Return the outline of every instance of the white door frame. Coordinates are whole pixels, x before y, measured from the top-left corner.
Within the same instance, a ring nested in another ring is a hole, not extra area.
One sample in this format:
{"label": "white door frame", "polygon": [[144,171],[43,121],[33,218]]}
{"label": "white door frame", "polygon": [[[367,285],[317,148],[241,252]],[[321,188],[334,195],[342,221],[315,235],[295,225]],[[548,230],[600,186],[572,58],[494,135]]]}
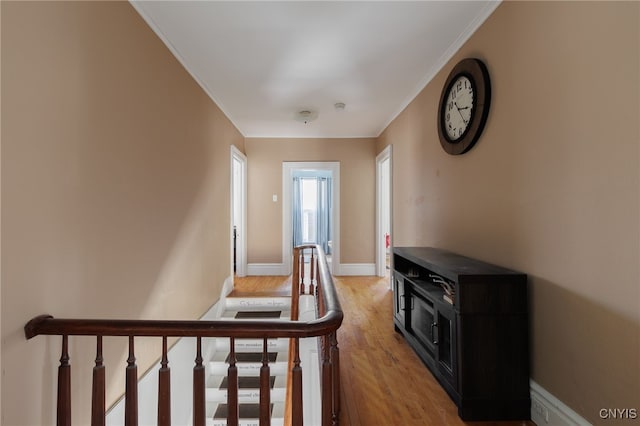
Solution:
{"label": "white door frame", "polygon": [[[231,183],[230,234],[231,260],[231,275],[233,278],[233,231],[235,212],[235,205],[234,198],[238,195],[240,203],[240,223],[236,243],[236,275],[240,277],[246,276],[247,268],[247,157],[236,147],[231,145],[230,166]],[[238,161],[241,165],[240,182],[240,194],[235,194],[235,186],[234,161]]]}
{"label": "white door frame", "polygon": [[335,275],[339,275],[340,271],[340,162],[283,162],[283,195],[282,199],[283,213],[282,251],[283,261],[283,268],[286,275],[290,275],[292,271],[292,194],[293,178],[294,172],[299,171],[319,170],[332,172],[333,182],[332,195],[333,214],[331,219],[332,233],[332,237],[331,272]]}
{"label": "white door frame", "polygon": [[[392,148],[389,144],[376,158],[376,249],[376,272],[378,276],[385,277],[386,259],[386,248],[383,238],[384,228],[382,209],[389,209],[389,219],[391,229],[393,224],[392,215]],[[388,166],[389,178],[388,186],[389,201],[389,205],[385,206],[383,200],[383,189],[382,176],[383,164],[385,160],[389,160]],[[390,231],[391,239],[393,239],[393,233]],[[389,246],[393,247],[392,242]]]}

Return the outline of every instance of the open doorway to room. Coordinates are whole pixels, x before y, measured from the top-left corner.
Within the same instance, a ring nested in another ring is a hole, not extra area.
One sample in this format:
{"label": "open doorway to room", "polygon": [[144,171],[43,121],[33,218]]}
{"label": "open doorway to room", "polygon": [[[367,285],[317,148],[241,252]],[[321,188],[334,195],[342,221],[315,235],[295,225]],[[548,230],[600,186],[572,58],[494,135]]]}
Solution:
{"label": "open doorway to room", "polygon": [[246,249],[246,243],[247,239],[246,231],[247,227],[246,223],[247,183],[247,157],[239,150],[235,146],[231,146],[231,204],[231,248],[232,252],[231,256],[232,270],[233,274],[242,277],[246,275],[247,262]]}
{"label": "open doorway to room", "polygon": [[332,246],[332,201],[333,179],[331,171],[321,170],[299,170],[293,172],[292,203],[292,224],[293,246],[304,244],[320,244],[330,261]]}
{"label": "open doorway to room", "polygon": [[376,253],[376,267],[377,275],[383,277],[388,277],[391,285],[390,275],[392,256],[391,257],[392,241],[392,233],[391,226],[392,222],[391,185],[391,153],[392,155],[391,147],[389,144],[376,158]]}
{"label": "open doorway to room", "polygon": [[291,263],[293,247],[297,245],[308,243],[316,243],[321,245],[328,256],[329,264],[333,274],[337,274],[340,268],[339,243],[340,230],[339,221],[339,208],[340,168],[338,162],[283,162],[283,260],[285,269],[289,275],[292,267]]}

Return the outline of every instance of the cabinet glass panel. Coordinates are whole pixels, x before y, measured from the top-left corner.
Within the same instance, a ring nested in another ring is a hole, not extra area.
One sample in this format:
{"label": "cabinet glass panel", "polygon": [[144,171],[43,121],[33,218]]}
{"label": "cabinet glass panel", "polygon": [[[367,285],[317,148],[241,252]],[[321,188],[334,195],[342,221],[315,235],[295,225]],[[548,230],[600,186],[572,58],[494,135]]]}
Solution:
{"label": "cabinet glass panel", "polygon": [[424,346],[426,350],[432,354],[434,354],[436,341],[434,334],[435,322],[435,312],[432,303],[412,294],[411,297],[410,316],[410,331]]}
{"label": "cabinet glass panel", "polygon": [[439,346],[438,353],[439,362],[445,366],[451,371],[453,369],[452,356],[452,328],[451,321],[438,312],[438,338]]}

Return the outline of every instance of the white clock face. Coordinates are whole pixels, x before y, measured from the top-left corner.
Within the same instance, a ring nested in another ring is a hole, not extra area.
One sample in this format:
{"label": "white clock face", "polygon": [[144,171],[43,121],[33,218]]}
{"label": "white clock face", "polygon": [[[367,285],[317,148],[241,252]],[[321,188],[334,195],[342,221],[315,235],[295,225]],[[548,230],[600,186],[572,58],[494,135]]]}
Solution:
{"label": "white clock face", "polygon": [[455,81],[449,90],[444,113],[444,122],[446,134],[451,141],[456,141],[462,137],[469,125],[472,114],[474,97],[473,87],[470,80],[465,76],[460,76]]}

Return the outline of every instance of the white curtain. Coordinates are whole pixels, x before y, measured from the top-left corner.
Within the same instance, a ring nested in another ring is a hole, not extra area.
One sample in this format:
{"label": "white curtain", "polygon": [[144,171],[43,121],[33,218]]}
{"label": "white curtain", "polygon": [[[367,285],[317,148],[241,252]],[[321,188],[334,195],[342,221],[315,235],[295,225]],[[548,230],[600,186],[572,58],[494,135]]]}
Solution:
{"label": "white curtain", "polygon": [[331,239],[331,216],[332,206],[331,204],[332,178],[317,178],[318,189],[317,194],[317,239],[316,243],[322,247],[325,253],[330,254],[330,248],[328,244]]}
{"label": "white curtain", "polygon": [[[320,244],[326,254],[330,254],[331,250],[329,244],[331,240],[332,192],[332,179],[328,177],[294,177],[292,191],[293,230],[292,234],[293,238],[292,242],[294,247],[301,244],[310,243]],[[316,211],[307,218],[309,219],[315,216],[315,220],[310,223],[306,223],[307,226],[316,228],[314,233],[312,229],[307,229],[305,234],[302,228],[305,224],[303,217],[304,213],[303,208],[303,179],[305,182],[314,181],[316,188]],[[312,241],[305,241],[303,237],[306,234]],[[311,236],[315,234],[315,239]]]}

